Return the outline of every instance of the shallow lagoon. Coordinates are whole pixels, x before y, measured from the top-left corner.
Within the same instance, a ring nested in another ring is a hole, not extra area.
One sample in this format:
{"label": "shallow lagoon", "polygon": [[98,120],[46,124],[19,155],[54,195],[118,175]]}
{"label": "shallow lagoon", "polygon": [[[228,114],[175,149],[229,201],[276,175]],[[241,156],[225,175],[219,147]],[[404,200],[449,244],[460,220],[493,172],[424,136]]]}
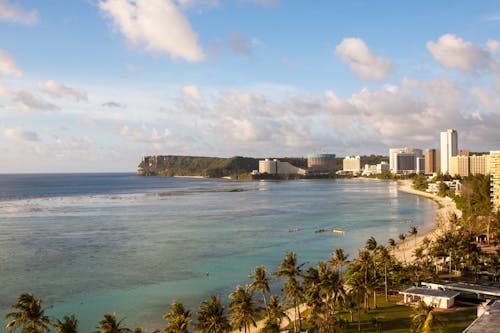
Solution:
{"label": "shallow lagoon", "polygon": [[[312,265],[327,258],[335,248],[341,247],[354,258],[358,250],[372,234],[381,243],[408,231],[409,225],[403,220],[411,220],[422,232],[430,227],[437,205],[431,200],[399,192],[395,183],[369,180],[311,180],[243,182],[220,180],[173,178],[142,178],[127,174],[84,174],[80,175],[0,175],[0,312],[2,316],[20,293],[30,291],[43,299],[46,306],[52,306],[50,314],[57,317],[74,312],[80,320],[82,332],[91,332],[104,313],[116,312],[119,318],[125,317],[128,327],[162,328],[161,316],[174,298],[196,308],[201,300],[213,294],[219,294],[224,302],[236,284],[248,283],[247,276],[254,267],[264,263],[270,271],[275,270],[286,251],[297,251],[299,261]],[[331,227],[345,230],[345,235],[313,232],[317,229]],[[298,228],[298,232],[289,232],[289,228]]]}

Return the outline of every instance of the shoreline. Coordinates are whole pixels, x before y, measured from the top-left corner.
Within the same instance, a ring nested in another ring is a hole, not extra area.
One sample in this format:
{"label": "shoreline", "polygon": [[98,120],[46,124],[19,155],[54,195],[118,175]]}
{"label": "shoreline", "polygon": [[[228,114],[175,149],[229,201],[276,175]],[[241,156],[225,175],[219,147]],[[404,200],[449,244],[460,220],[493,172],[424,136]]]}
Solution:
{"label": "shoreline", "polygon": [[[412,187],[412,180],[401,180],[397,182],[397,190],[402,192],[427,198],[436,202],[439,206],[436,210],[434,220],[429,222],[430,230],[416,237],[407,236],[404,242],[397,242],[397,247],[390,251],[397,259],[407,264],[415,261],[414,253],[415,249],[420,246],[426,237],[431,240],[435,240],[446,232],[450,230],[451,226],[448,220],[454,212],[459,218],[462,212],[458,210],[454,201],[429,193],[417,190]],[[257,321],[257,327],[250,327],[249,333],[258,333],[264,325],[264,319]],[[293,306],[285,311],[292,321],[295,319]],[[287,326],[292,322],[285,318],[280,328]],[[300,314],[308,308],[306,304],[300,304]],[[232,333],[241,332],[238,330],[233,330]]]}
{"label": "shoreline", "polygon": [[435,213],[434,220],[428,224],[431,228],[430,230],[422,234],[417,234],[416,238],[407,235],[407,238],[402,242],[396,239],[395,239],[397,246],[391,252],[397,259],[405,263],[410,263],[415,260],[414,253],[415,249],[422,245],[424,238],[428,238],[432,241],[441,236],[451,229],[451,226],[449,221],[451,216],[455,213],[458,218],[462,214],[460,210],[458,210],[454,201],[447,197],[440,197],[431,193],[421,191],[413,188],[411,180],[402,180],[397,181],[398,187],[398,191],[423,197],[430,199],[436,202],[439,206]]}

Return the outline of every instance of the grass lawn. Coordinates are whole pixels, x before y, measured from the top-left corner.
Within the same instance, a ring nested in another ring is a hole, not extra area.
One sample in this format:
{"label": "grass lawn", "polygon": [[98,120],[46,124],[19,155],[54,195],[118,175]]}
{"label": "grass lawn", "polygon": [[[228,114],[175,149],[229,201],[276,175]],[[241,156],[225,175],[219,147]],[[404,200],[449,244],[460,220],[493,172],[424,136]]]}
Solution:
{"label": "grass lawn", "polygon": [[[379,296],[377,298],[378,308],[365,313],[361,309],[361,332],[376,332],[377,330],[372,322],[373,318],[377,318],[380,323],[378,332],[393,333],[407,333],[410,331],[411,323],[412,308],[406,306],[398,305],[397,302],[401,300],[401,296],[390,296],[387,303],[384,296]],[[443,322],[444,326],[444,332],[448,333],[461,332],[476,318],[476,307],[469,306],[456,308],[454,312],[435,312],[437,318]],[[348,324],[345,332],[358,332],[357,313],[354,311],[354,321]],[[349,313],[341,314],[344,319],[349,320]],[[372,299],[369,303],[372,304]],[[307,323],[304,327],[306,329]]]}

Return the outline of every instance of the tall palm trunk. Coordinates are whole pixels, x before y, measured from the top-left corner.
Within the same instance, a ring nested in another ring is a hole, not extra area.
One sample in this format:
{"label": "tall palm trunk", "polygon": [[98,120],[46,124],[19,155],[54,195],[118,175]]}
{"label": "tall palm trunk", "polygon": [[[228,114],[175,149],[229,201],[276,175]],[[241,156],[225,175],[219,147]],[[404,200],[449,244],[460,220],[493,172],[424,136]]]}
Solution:
{"label": "tall palm trunk", "polygon": [[269,309],[267,304],[266,297],[264,290],[261,290],[261,292],[265,308],[268,315],[269,315]]}
{"label": "tall palm trunk", "polygon": [[358,332],[361,332],[360,314],[360,309],[359,300],[357,303],[358,320]]}
{"label": "tall palm trunk", "polygon": [[294,302],[294,313],[295,315],[293,323],[294,327],[294,333],[297,333],[297,328],[296,323],[298,316],[298,311],[297,304],[298,303]]}
{"label": "tall palm trunk", "polygon": [[377,278],[376,273],[376,251],[374,251],[373,254],[374,272],[374,282],[373,299],[373,306],[375,310],[377,307],[377,300],[376,289],[377,285],[376,278]]}
{"label": "tall palm trunk", "polygon": [[384,274],[385,284],[384,282],[385,286],[385,298],[387,302],[388,300],[388,289],[387,272],[387,264],[388,263],[384,262]]}

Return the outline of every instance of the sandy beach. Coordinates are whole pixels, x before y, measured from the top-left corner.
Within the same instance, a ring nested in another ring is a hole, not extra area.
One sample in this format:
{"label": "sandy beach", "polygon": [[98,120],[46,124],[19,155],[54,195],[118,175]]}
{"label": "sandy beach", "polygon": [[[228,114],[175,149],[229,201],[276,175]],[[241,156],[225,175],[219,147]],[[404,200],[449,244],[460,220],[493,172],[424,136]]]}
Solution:
{"label": "sandy beach", "polygon": [[455,202],[451,199],[446,197],[440,197],[431,193],[420,191],[413,188],[411,180],[405,180],[401,181],[398,181],[398,190],[407,193],[422,196],[433,200],[441,206],[436,211],[436,213],[431,230],[423,234],[418,233],[416,239],[412,236],[407,235],[405,242],[401,242],[396,238],[397,246],[392,253],[398,260],[409,263],[414,260],[414,252],[416,248],[422,245],[424,238],[434,240],[448,231],[451,227],[449,221],[454,213],[457,217],[461,217],[461,211],[457,209]]}
{"label": "sandy beach", "polygon": [[[397,246],[392,253],[398,260],[408,263],[414,260],[414,252],[416,248],[420,246],[426,237],[431,240],[434,240],[451,228],[449,221],[450,217],[455,213],[459,218],[461,215],[461,211],[457,209],[454,201],[449,198],[445,198],[429,193],[413,189],[412,180],[403,180],[398,182],[398,191],[421,196],[431,199],[438,203],[440,207],[436,211],[434,221],[429,221],[432,225],[432,229],[424,234],[417,234],[416,240],[414,236],[408,236],[404,242],[397,240]],[[249,333],[258,333],[264,325],[264,320],[257,321],[257,327],[251,327]],[[290,308],[287,313],[291,320],[295,320],[294,309]],[[300,312],[306,311],[307,307],[304,303],[300,307]],[[285,319],[281,326],[283,328],[289,325],[289,321]],[[241,331],[235,330],[232,333],[236,333]]]}

